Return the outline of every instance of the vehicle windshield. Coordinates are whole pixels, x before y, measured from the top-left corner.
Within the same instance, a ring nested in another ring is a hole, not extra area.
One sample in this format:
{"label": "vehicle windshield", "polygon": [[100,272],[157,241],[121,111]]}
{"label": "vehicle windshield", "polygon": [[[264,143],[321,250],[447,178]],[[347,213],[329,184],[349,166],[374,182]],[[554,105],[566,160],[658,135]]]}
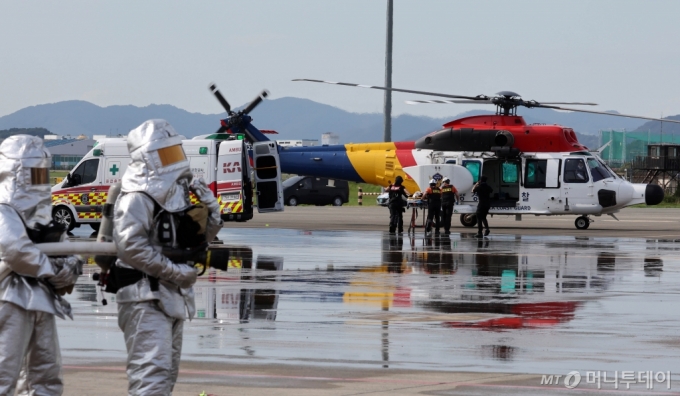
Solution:
{"label": "vehicle windshield", "polygon": [[282,185],[284,188],[287,187],[294,185],[304,178],[304,176],[294,176],[282,182]]}
{"label": "vehicle windshield", "polygon": [[591,174],[594,182],[604,179],[611,178],[616,178],[616,176],[611,173],[607,168],[596,159],[591,157],[587,159],[587,163],[590,169]]}

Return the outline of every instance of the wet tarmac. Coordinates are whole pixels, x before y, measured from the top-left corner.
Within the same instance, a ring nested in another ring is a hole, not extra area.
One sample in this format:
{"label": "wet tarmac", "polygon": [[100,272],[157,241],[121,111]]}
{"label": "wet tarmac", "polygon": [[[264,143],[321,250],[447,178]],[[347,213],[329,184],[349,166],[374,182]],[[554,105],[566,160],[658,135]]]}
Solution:
{"label": "wet tarmac", "polygon": [[[225,229],[218,235],[233,251],[227,271],[212,270],[201,277],[195,288],[198,318],[186,323],[182,360],[187,361],[326,366],[372,369],[403,369],[437,371],[566,374],[571,371],[671,371],[675,382],[678,378],[680,310],[677,301],[680,296],[680,245],[672,240],[592,237],[500,235],[477,241],[472,234],[454,234],[437,238],[394,236],[374,231],[306,231],[275,229]],[[115,301],[107,294],[108,306],[101,306],[102,294],[91,277],[96,267],[87,270],[69,299],[74,307],[75,321],[59,321],[60,342],[66,365],[125,360],[125,348],[117,323]],[[76,237],[86,237],[88,232],[76,230]]]}

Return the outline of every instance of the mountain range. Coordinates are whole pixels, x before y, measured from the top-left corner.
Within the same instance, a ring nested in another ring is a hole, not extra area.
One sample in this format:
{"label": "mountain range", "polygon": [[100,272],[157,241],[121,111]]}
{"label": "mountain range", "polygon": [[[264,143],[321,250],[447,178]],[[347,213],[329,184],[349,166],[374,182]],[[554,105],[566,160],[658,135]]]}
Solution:
{"label": "mountain range", "polygon": [[[65,101],[56,103],[31,106],[0,118],[0,129],[43,127],[58,135],[111,135],[126,134],[147,119],[160,118],[168,120],[180,134],[190,137],[215,132],[220,125],[219,120],[226,117],[226,113],[216,114],[192,113],[171,105],[151,105],[143,107],[124,105],[101,107],[85,101]],[[382,141],[383,129],[383,116],[379,113],[353,113],[328,105],[301,98],[286,97],[265,101],[252,112],[253,124],[259,128],[277,130],[276,139],[320,139],[322,133],[332,132],[338,135],[341,143]],[[560,112],[548,109],[522,109],[518,112],[529,123],[559,124],[573,128],[579,135],[579,140],[591,149],[598,146],[597,132],[604,129],[633,130],[647,127],[642,120],[574,112]],[[394,116],[392,123],[392,141],[414,140],[430,132],[440,129],[442,124],[457,118],[481,114],[493,114],[489,111],[473,110],[443,118],[407,115]]]}

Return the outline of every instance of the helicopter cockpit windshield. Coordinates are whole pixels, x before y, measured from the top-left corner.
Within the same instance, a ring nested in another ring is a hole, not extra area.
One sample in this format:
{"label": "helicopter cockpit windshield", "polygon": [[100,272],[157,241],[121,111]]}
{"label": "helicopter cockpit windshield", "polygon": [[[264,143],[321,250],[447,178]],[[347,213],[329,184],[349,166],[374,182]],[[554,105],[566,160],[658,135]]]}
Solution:
{"label": "helicopter cockpit windshield", "polygon": [[590,170],[592,177],[594,183],[600,180],[611,178],[616,178],[616,176],[609,171],[604,165],[600,163],[597,159],[591,157],[587,159],[587,163]]}

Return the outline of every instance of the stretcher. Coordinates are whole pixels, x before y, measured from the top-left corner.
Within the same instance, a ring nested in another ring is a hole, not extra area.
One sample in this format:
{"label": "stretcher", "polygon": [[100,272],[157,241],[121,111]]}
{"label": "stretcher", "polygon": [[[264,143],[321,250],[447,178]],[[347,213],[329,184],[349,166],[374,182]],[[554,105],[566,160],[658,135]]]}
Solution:
{"label": "stretcher", "polygon": [[[415,228],[426,228],[427,214],[427,210],[428,204],[427,200],[417,199],[407,199],[407,209],[411,209],[411,218],[409,223],[409,227],[407,233],[415,233]],[[418,210],[422,210],[421,224],[418,224]]]}

